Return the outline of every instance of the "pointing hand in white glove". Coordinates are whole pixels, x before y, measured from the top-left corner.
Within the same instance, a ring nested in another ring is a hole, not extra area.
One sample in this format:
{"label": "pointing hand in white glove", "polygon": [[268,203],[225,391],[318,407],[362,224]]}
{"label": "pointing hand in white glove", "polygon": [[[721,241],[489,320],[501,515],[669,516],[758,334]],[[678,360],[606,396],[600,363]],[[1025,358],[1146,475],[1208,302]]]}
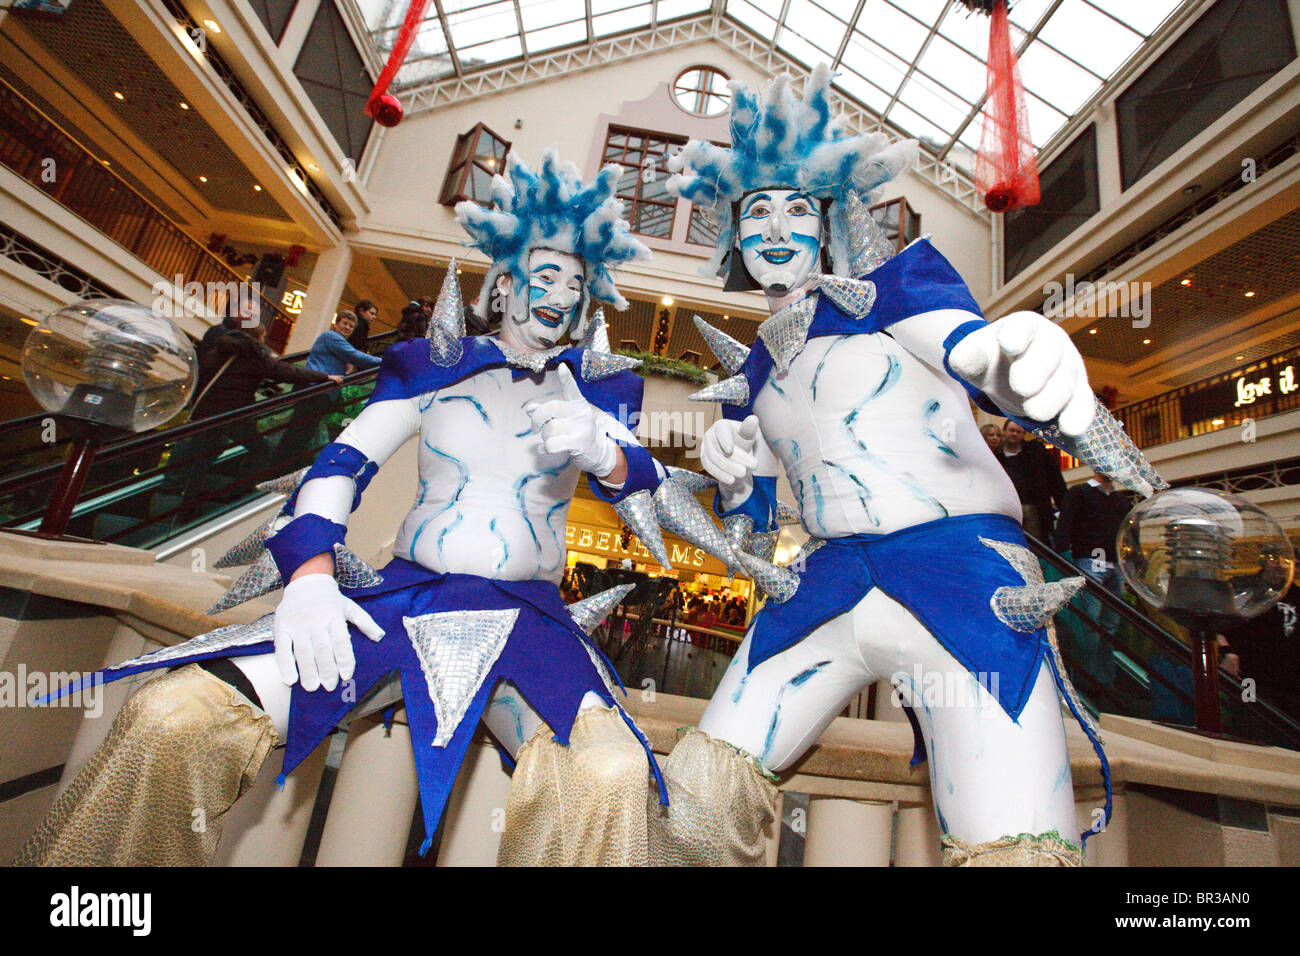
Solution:
{"label": "pointing hand in white glove", "polygon": [[348,626],[349,621],[374,642],[382,639],[384,632],[365,610],[341,593],[332,574],[310,573],[294,579],[286,587],[273,621],[274,656],[285,684],[290,685],[300,681],[304,690],[313,692],[319,687],[332,692],[340,681],[349,681],[354,673],[355,663]]}
{"label": "pointing hand in white glove", "polygon": [[1049,422],[1059,416],[1058,424],[1064,435],[1079,436],[1091,424],[1095,409],[1095,398],[1088,381],[1083,359],[1065,331],[1050,320],[1031,312],[1017,312],[971,333],[954,347],[949,356],[949,364],[958,375],[982,391],[1005,412],[1042,422]]}
{"label": "pointing hand in white glove", "polygon": [[700,458],[705,471],[718,480],[724,505],[730,508],[744,501],[752,492],[754,471],[757,466],[756,448],[759,432],[759,419],[752,414],[742,422],[723,419],[716,422],[708,429],[701,445]]}
{"label": "pointing hand in white glove", "polygon": [[561,364],[556,371],[562,391],[562,398],[539,403],[530,401],[524,408],[542,439],[543,446],[548,454],[567,453],[579,469],[601,478],[609,476],[619,463],[619,447],[602,429],[594,407],[583,397],[567,365]]}

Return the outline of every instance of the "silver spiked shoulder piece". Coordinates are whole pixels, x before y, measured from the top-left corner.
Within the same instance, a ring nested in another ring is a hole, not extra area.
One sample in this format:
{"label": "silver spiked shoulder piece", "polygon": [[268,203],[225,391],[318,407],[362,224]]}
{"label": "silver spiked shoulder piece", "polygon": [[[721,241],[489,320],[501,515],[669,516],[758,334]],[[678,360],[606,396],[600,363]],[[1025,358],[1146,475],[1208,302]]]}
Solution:
{"label": "silver spiked shoulder piece", "polygon": [[457,263],[453,258],[450,263],[431,316],[427,333],[430,349],[430,361],[441,367],[449,367],[460,361],[463,353],[462,340],[466,333],[463,300],[456,273]]}
{"label": "silver spiked shoulder piece", "polygon": [[608,332],[604,316],[603,309],[597,309],[592,318],[587,331],[580,343],[584,348],[580,370],[582,378],[587,381],[597,381],[611,377],[623,371],[639,367],[643,363],[639,359],[613,354],[610,349]]}

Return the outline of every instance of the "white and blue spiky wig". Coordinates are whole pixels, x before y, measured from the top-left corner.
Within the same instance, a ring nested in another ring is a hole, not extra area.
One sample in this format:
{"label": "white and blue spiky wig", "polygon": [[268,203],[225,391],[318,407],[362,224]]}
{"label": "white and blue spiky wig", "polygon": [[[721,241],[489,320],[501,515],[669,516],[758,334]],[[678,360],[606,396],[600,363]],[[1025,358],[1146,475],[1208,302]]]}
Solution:
{"label": "white and blue spiky wig", "polygon": [[616,165],[604,166],[590,184],[584,185],[579,170],[572,162],[561,162],[555,149],[546,149],[539,172],[534,172],[512,153],[506,158],[505,175],[494,176],[492,187],[494,205],[490,210],[468,200],[456,205],[456,218],[472,239],[471,244],[492,260],[476,308],[482,318],[488,318],[489,302],[497,279],[508,271],[518,290],[527,286],[527,262],[530,250],[544,248],[572,254],[582,259],[586,267],[585,291],[574,332],[576,336],[583,325],[588,296],[625,310],[627,303],[613,283],[612,270],[626,262],[650,258],[650,250],[632,236],[623,215],[623,203],[615,196],[622,169]]}
{"label": "white and blue spiky wig", "polygon": [[745,194],[761,188],[796,188],[815,198],[830,201],[828,247],[834,272],[843,275],[848,263],[844,202],[852,192],[869,201],[869,194],[913,165],[919,154],[915,139],[892,143],[886,134],[847,135],[832,112],[830,95],[831,71],[824,63],[813,70],[802,99],[793,92],[788,74],[774,78],[765,98],[737,82],[731,83],[731,147],[721,147],[707,141],[691,140],[667,165],[675,174],[667,181],[667,190],[709,210],[720,223],[715,256],[702,272],[726,275],[737,236],[736,205]]}

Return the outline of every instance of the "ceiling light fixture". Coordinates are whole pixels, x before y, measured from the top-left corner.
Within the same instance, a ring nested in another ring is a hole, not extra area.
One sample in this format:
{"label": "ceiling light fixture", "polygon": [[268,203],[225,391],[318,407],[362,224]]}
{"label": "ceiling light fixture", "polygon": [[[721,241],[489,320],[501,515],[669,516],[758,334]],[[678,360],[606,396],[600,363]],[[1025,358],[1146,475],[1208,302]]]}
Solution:
{"label": "ceiling light fixture", "polygon": [[200,182],[205,183],[208,181],[207,177],[202,175],[198,177]]}
{"label": "ceiling light fixture", "polygon": [[114,91],[113,96],[120,101],[126,100],[124,94],[119,91]]}
{"label": "ceiling light fixture", "polygon": [[211,19],[205,19],[203,22],[203,26],[209,31],[216,34],[221,34],[222,31],[220,25],[215,21]]}
{"label": "ceiling light fixture", "polygon": [[661,303],[666,306],[672,306],[674,302],[673,298],[670,296],[665,296],[661,298]]}
{"label": "ceiling light fixture", "polygon": [[184,101],[180,101],[179,105],[182,110],[190,110],[189,104]]}
{"label": "ceiling light fixture", "polygon": [[1148,339],[1143,339],[1141,344],[1147,345],[1151,344],[1152,340]]}
{"label": "ceiling light fixture", "polygon": [[1188,286],[1192,283],[1190,278],[1186,278],[1181,281],[1181,285]]}
{"label": "ceiling light fixture", "polygon": [[254,184],[254,187],[253,185],[254,190],[259,192],[262,191],[262,187],[258,184]]}
{"label": "ceiling light fixture", "polygon": [[1098,329],[1094,328],[1089,330],[1089,334],[1095,335],[1098,331]]}
{"label": "ceiling light fixture", "polygon": [[1249,291],[1245,292],[1245,297],[1249,298],[1253,297],[1257,294],[1253,291]]}

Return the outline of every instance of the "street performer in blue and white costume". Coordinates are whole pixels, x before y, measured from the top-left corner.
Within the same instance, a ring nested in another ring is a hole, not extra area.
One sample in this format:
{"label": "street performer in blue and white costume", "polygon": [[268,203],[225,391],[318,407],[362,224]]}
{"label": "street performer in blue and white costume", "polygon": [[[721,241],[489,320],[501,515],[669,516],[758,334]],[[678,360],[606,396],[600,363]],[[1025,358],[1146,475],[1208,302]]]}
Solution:
{"label": "street performer in blue and white costume", "polygon": [[[616,192],[619,167],[605,167],[589,185],[550,151],[536,173],[512,156],[494,183],[495,209],[462,202],[457,218],[492,263],[477,309],[500,316],[500,337],[464,337],[464,315],[453,262],[425,339],[402,343],[386,351],[371,402],[298,481],[280,517],[222,559],[226,565],[254,563],[213,611],[286,585],[276,612],[252,624],[223,629],[107,670],[107,679],[165,665],[232,657],[247,695],[201,667],[184,667],[149,683],[129,700],[106,744],[65,794],[19,859],[24,862],[202,862],[216,839],[189,833],[190,792],[205,792],[209,832],[250,781],[275,739],[287,742],[283,770],[291,771],[364,696],[396,669],[411,730],[426,828],[430,841],[480,718],[516,762],[499,861],[514,864],[644,864],[647,792],[653,764],[643,737],[615,701],[616,677],[587,635],[630,587],[616,588],[566,609],[557,587],[564,568],[566,515],[580,473],[587,472],[594,493],[605,501],[638,505],[652,554],[664,555],[656,512],[679,534],[685,508],[714,534],[696,540],[724,552],[727,545],[703,508],[637,443],[627,425],[639,412],[643,384],[630,359],[610,354],[602,314],[584,322],[589,296],[625,308],[609,270],[650,253],[629,233]],[[412,436],[419,436],[419,492],[396,537],[393,561],[375,572],[344,546],[347,523],[376,470]],[[175,812],[152,795],[160,789],[187,795]],[[129,844],[144,829],[152,838],[135,856]],[[185,723],[172,717],[181,698],[191,702]],[[216,757],[201,745],[221,741]],[[102,785],[120,774],[121,788]]]}
{"label": "street performer in blue and white costume", "polygon": [[763,98],[733,83],[730,148],[693,140],[670,163],[669,190],[713,211],[721,225],[713,267],[732,290],[761,288],[772,311],[751,348],[700,322],[701,330],[730,376],[694,397],[723,403],[724,418],[711,427],[701,447],[702,464],[721,483],[715,506],[734,542],[777,530],[776,476],[783,470],[796,496],[798,518],[811,538],[785,574],[754,576],[770,593],[696,729],[682,739],[664,765],[671,806],[652,813],[651,857],[663,863],[761,863],[763,826],[772,819],[775,775],[799,759],[852,697],[876,680],[888,680],[913,719],[918,755],[926,754],[947,864],[1079,865],[1081,853],[1059,694],[1063,695],[1101,753],[1097,735],[1069,686],[1050,629],[1050,617],[1080,582],[1045,584],[1021,531],[1017,493],[981,438],[968,402],[1014,417],[1136,487],[1158,478],[1095,401],[1081,358],[1062,329],[1038,315],[1021,312],[987,324],[962,279],[925,238],[895,255],[861,200],[912,163],[917,145],[876,135],[847,136],[832,119],[827,68],[814,70],[801,100],[782,76]]}

